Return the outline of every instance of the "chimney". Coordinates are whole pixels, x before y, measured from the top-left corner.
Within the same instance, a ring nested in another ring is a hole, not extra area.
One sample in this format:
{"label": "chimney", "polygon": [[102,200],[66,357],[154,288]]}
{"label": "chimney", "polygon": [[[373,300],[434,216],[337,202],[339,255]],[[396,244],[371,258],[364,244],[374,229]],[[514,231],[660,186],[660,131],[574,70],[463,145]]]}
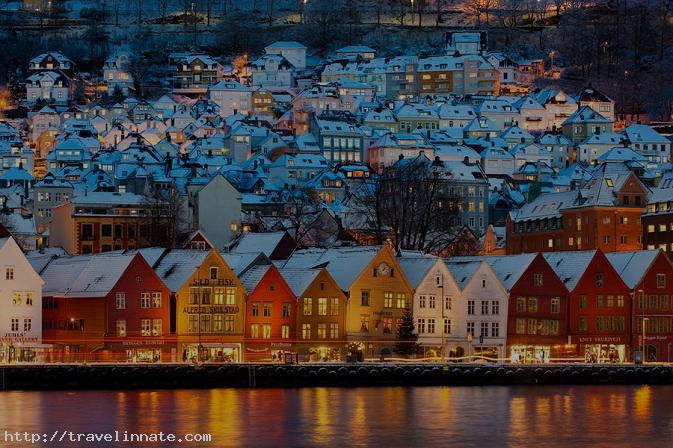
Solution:
{"label": "chimney", "polygon": [[212,155],[212,149],[209,149],[208,152],[208,156],[211,157],[212,157],[213,153]]}
{"label": "chimney", "polygon": [[465,165],[469,165],[470,164],[469,159],[469,157],[467,156],[465,156],[463,162]]}
{"label": "chimney", "polygon": [[403,154],[399,154],[398,159],[398,160],[402,160],[404,159],[404,155]]}

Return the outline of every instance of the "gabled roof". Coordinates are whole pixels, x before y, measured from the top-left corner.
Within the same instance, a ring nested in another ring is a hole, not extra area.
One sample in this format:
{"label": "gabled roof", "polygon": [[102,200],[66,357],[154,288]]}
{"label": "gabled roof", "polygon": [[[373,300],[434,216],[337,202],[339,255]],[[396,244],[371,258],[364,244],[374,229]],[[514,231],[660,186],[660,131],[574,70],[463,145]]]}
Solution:
{"label": "gabled roof", "polygon": [[577,123],[593,122],[591,123],[611,123],[611,121],[587,105],[582,106],[565,120],[562,125]]}
{"label": "gabled roof", "polygon": [[624,282],[630,289],[634,289],[641,281],[652,265],[657,257],[661,254],[661,250],[642,250],[644,251],[624,252],[613,252],[605,254],[607,258],[614,268],[619,274]]}
{"label": "gabled roof", "polygon": [[172,249],[160,258],[152,267],[167,287],[173,292],[178,291],[202,265],[210,255],[210,251],[187,249]]}
{"label": "gabled roof", "polygon": [[463,260],[453,258],[445,261],[446,266],[456,282],[459,288],[462,290],[468,285],[471,279],[480,267],[484,260],[469,259]]}
{"label": "gabled roof", "polygon": [[592,261],[596,256],[598,250],[589,250],[587,251],[574,251],[548,252],[542,254],[556,274],[569,291],[572,292]]}
{"label": "gabled roof", "polygon": [[285,268],[279,270],[284,279],[295,295],[298,298],[305,292],[321,273],[323,269],[299,269]]}
{"label": "gabled roof", "polygon": [[127,253],[118,251],[101,254],[57,258],[50,262],[40,275],[45,282],[43,295],[48,296],[79,297],[105,297],[114,287],[136,256],[140,257],[140,253],[132,252]]}
{"label": "gabled roof", "polygon": [[416,290],[425,277],[426,277],[432,268],[438,261],[441,262],[441,259],[435,256],[408,251],[402,251],[402,256],[397,258],[397,259],[404,274],[414,290]]}
{"label": "gabled roof", "polygon": [[273,269],[273,265],[257,265],[252,267],[239,276],[240,281],[249,293],[251,293],[255,290],[259,283],[264,277],[270,269]]}
{"label": "gabled roof", "polygon": [[267,257],[271,255],[286,234],[285,230],[276,232],[264,233],[244,233],[237,246],[232,251],[232,253],[256,253],[254,254],[264,253]]}

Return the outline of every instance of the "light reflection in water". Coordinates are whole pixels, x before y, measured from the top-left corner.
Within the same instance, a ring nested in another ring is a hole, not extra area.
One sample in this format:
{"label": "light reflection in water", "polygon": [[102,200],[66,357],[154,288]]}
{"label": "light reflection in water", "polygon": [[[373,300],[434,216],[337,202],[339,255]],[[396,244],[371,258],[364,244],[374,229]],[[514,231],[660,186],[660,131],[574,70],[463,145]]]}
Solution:
{"label": "light reflection in water", "polygon": [[[164,391],[38,392],[5,392],[1,394],[0,431],[36,431],[49,433],[58,430],[107,432],[115,430],[133,432],[211,433],[214,441],[210,446],[374,446],[386,448],[401,446],[560,446],[593,444],[597,446],[670,446],[673,442],[673,428],[669,398],[673,392],[673,386],[649,386],[522,387],[405,388],[374,388],[340,389],[329,388],[236,390],[232,389]],[[1,444],[5,446],[26,446],[22,444]]]}

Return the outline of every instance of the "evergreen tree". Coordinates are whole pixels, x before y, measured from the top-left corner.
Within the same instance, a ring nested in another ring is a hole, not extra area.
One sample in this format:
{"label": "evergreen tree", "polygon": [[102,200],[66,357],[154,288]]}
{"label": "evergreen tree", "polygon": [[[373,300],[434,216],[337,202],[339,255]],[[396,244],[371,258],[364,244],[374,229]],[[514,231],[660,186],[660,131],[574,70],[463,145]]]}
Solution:
{"label": "evergreen tree", "polygon": [[419,346],[416,342],[418,337],[414,332],[415,326],[411,310],[408,307],[403,313],[400,325],[397,331],[397,335],[398,341],[395,345],[394,350],[396,354],[407,357],[415,354],[419,351]]}

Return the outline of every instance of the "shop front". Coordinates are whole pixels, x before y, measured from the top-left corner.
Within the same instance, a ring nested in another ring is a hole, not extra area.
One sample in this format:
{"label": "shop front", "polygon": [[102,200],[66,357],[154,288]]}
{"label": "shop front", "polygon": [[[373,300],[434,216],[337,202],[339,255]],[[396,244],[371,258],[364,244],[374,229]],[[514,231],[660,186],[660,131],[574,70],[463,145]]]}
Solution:
{"label": "shop front", "polygon": [[113,345],[110,349],[113,353],[119,353],[120,351],[124,353],[126,362],[135,363],[175,362],[175,347],[167,343],[163,340],[130,340],[128,341],[122,341],[120,345],[121,347]]}
{"label": "shop front", "polygon": [[343,345],[331,344],[308,344],[306,345],[300,345],[296,348],[300,359],[308,362],[333,362],[345,360],[345,349]]}
{"label": "shop front", "polygon": [[497,361],[501,356],[501,346],[489,345],[477,345],[473,347],[471,355],[477,358],[484,358],[489,361]]}
{"label": "shop front", "polygon": [[181,358],[182,362],[194,362],[198,359],[200,362],[221,363],[241,362],[241,343],[209,342],[199,344],[197,343],[182,344]]}
{"label": "shop front", "polygon": [[552,346],[547,345],[511,345],[510,360],[513,363],[524,363],[528,364],[541,363],[548,363],[550,359]]}
{"label": "shop front", "polygon": [[628,351],[627,336],[571,336],[570,340],[572,344],[576,344],[578,357],[588,363],[621,363],[627,361]]}
{"label": "shop front", "polygon": [[49,345],[40,344],[37,338],[17,337],[4,337],[0,339],[0,364],[25,363],[36,362],[43,359],[45,352],[52,348]]}

